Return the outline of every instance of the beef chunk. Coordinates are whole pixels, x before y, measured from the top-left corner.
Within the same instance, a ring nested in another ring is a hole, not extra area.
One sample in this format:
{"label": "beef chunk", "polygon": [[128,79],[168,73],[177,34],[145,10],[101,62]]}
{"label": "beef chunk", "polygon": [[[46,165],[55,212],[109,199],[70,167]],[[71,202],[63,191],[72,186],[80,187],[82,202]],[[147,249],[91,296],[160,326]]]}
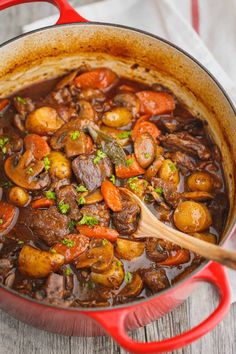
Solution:
{"label": "beef chunk", "polygon": [[96,156],[94,153],[90,155],[82,155],[77,157],[72,163],[72,168],[75,175],[79,183],[83,185],[90,191],[92,191],[100,187],[102,183],[106,178],[111,176],[112,172],[112,166],[111,162],[108,157],[101,159],[97,164],[93,163]]}
{"label": "beef chunk", "polygon": [[194,137],[188,133],[186,132],[179,132],[181,133],[163,135],[159,137],[160,140],[163,145],[168,148],[175,151],[179,151],[180,150],[189,154],[193,156],[195,156],[202,160],[208,160],[211,156],[211,152],[209,148],[204,144],[203,144],[199,138]]}
{"label": "beef chunk", "polygon": [[167,259],[169,255],[169,253],[173,250],[179,249],[179,247],[171,243],[172,242],[165,241],[161,239],[152,238],[148,238],[145,243],[145,247],[147,255],[147,257],[151,260],[155,262],[161,262]]}
{"label": "beef chunk", "polygon": [[140,211],[140,207],[133,201],[122,195],[122,210],[118,212],[114,212],[113,215],[113,222],[115,227],[120,234],[127,235],[133,234],[137,229],[139,220]]}
{"label": "beef chunk", "polygon": [[229,206],[229,202],[228,197],[226,193],[217,193],[215,197],[208,205],[208,207],[213,219],[213,225],[220,234],[223,230],[226,222],[227,217],[227,213]]}
{"label": "beef chunk", "polygon": [[48,209],[42,210],[37,209],[33,209],[27,210],[25,217],[20,216],[19,222],[25,224],[32,229],[35,234],[49,246],[51,246],[56,242],[64,238],[68,233],[69,235],[69,230],[68,226],[69,218],[65,215],[60,214],[55,206],[53,206]]}
{"label": "beef chunk", "polygon": [[168,279],[166,275],[166,273],[164,269],[153,269],[149,268],[151,269],[146,269],[141,271],[142,278],[144,282],[153,293],[155,293],[163,290],[170,286],[169,280]]}
{"label": "beef chunk", "polygon": [[0,283],[6,278],[10,271],[14,266],[13,261],[9,259],[5,258],[1,258],[3,259],[0,259]]}
{"label": "beef chunk", "polygon": [[89,205],[86,205],[81,208],[81,211],[82,215],[87,215],[92,217],[96,217],[98,220],[100,225],[106,227],[108,227],[110,222],[110,217],[109,210],[105,203],[101,202],[102,203],[97,203]]}
{"label": "beef chunk", "polygon": [[165,181],[160,178],[153,177],[151,180],[152,185],[156,188],[161,188],[163,191],[164,198],[167,204],[174,208],[176,208],[180,200],[180,192],[179,194],[176,190],[176,187],[171,182],[167,181]]}
{"label": "beef chunk", "polygon": [[194,171],[196,168],[196,164],[193,158],[185,153],[184,153],[180,151],[175,151],[177,152],[167,152],[165,155],[165,157],[170,159],[176,163],[180,169],[183,174],[185,175],[190,171]]}
{"label": "beef chunk", "polygon": [[63,299],[65,290],[65,286],[64,277],[65,276],[54,273],[51,273],[48,277],[46,282],[45,284],[45,288],[46,296],[48,300],[54,300]]}
{"label": "beef chunk", "polygon": [[62,199],[64,203],[69,204],[70,208],[67,215],[72,219],[76,221],[80,220],[81,218],[81,214],[77,203],[78,195],[73,185],[68,185],[62,187],[57,190],[56,189],[56,194],[57,198],[60,202]]}
{"label": "beef chunk", "polygon": [[31,112],[35,109],[35,105],[31,98],[25,97],[27,98],[15,97],[14,100],[14,105],[16,110],[20,115],[23,118],[25,118],[27,114],[28,114]]}
{"label": "beef chunk", "polygon": [[160,116],[155,116],[150,120],[154,121],[160,130],[170,133],[179,132],[177,131],[187,130],[195,128],[201,128],[203,127],[203,123],[201,120],[190,115],[186,117],[172,116],[167,115],[164,115]]}

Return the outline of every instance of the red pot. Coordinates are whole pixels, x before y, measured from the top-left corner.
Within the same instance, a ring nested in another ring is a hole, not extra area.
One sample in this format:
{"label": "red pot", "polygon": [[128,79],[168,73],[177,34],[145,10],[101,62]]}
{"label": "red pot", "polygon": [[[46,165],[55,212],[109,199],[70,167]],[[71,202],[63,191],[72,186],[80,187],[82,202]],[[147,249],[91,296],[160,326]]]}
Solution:
{"label": "red pot", "polygon": [[[66,0],[47,0],[59,8],[60,18],[56,25],[21,36],[0,46],[0,97],[6,96],[27,85],[62,74],[69,70],[77,67],[84,61],[90,62],[93,66],[109,66],[122,75],[134,76],[150,83],[157,81],[168,85],[178,97],[184,100],[192,111],[203,116],[208,120],[211,134],[221,149],[228,188],[230,192],[230,212],[222,243],[232,235],[235,227],[236,203],[235,192],[236,128],[235,109],[222,88],[212,76],[198,63],[186,53],[166,41],[147,33],[121,26],[97,23],[89,23],[72,9]],[[86,336],[108,334],[126,350],[136,353],[157,353],[175,350],[193,342],[214,328],[225,317],[230,305],[230,290],[226,274],[222,266],[212,262],[207,262],[188,277],[169,289],[147,299],[140,301],[105,309],[78,309],[50,306],[28,298],[2,286],[0,290],[0,307],[18,319],[45,330],[66,335]],[[215,311],[199,325],[185,333],[159,342],[146,343],[134,342],[125,331],[140,327],[159,318],[177,306],[187,298],[200,281],[210,282],[216,287],[220,295],[220,303]],[[21,3],[32,2],[36,0],[0,0],[0,10]]]}

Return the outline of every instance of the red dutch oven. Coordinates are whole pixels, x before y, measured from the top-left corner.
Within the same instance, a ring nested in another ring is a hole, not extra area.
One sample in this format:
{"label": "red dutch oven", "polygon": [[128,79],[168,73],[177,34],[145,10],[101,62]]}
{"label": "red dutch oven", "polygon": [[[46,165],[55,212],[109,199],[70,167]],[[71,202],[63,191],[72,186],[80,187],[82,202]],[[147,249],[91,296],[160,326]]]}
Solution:
{"label": "red dutch oven", "polygon": [[[28,85],[62,75],[86,62],[95,67],[104,66],[112,68],[119,74],[151,83],[158,82],[165,84],[196,114],[205,118],[208,122],[211,135],[221,149],[230,201],[230,212],[221,244],[234,233],[235,225],[236,206],[235,189],[236,129],[235,109],[220,84],[200,64],[181,49],[160,38],[144,32],[127,27],[109,24],[89,22],[82,17],[64,0],[47,0],[59,8],[60,17],[56,25],[35,31],[12,40],[0,46],[0,97],[5,97]],[[47,305],[28,298],[1,285],[0,292],[0,307],[18,319],[42,329],[64,335],[91,336],[107,333],[119,344],[129,352],[140,353],[160,353],[177,349],[191,343],[209,332],[223,319],[230,307],[230,291],[227,276],[222,266],[213,262],[205,262],[202,266],[176,285],[147,299],[109,308],[88,309],[68,308]],[[217,288],[220,296],[219,305],[209,317],[200,324],[187,332],[159,342],[143,343],[134,341],[127,335],[127,331],[143,326],[161,317],[184,301],[201,281],[209,282]],[[0,10],[22,3],[35,2],[35,0],[0,0]]]}

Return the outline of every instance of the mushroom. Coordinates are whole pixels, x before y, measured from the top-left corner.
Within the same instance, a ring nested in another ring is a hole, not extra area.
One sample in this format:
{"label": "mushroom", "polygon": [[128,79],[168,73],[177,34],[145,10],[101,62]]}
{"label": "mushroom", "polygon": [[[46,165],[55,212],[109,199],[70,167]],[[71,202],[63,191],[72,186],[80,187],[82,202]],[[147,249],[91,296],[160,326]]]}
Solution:
{"label": "mushroom", "polygon": [[5,162],[4,168],[6,173],[7,177],[17,185],[23,188],[30,190],[37,190],[45,188],[50,182],[50,179],[47,173],[42,173],[44,168],[44,161],[35,161],[32,153],[29,149],[22,155],[16,154],[8,158]]}
{"label": "mushroom", "polygon": [[135,116],[139,113],[140,109],[140,102],[137,96],[133,93],[128,92],[126,93],[122,93],[115,96],[114,101],[117,104],[126,108],[131,111],[133,116]]}

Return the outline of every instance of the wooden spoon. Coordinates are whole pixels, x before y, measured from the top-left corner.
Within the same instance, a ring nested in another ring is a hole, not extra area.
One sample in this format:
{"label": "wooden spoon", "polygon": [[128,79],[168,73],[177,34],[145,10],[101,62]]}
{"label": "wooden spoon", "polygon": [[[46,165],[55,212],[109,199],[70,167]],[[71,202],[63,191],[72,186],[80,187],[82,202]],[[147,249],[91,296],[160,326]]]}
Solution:
{"label": "wooden spoon", "polygon": [[236,270],[236,252],[230,251],[225,249],[221,247],[193,237],[187,234],[183,233],[168,226],[163,223],[157,219],[141,200],[133,193],[129,190],[125,188],[120,188],[122,192],[137,202],[141,209],[141,215],[138,228],[136,233],[132,235],[136,238],[157,238],[169,241],[174,243],[184,248],[192,251],[198,254],[207,259],[215,261],[224,265],[228,267]]}

